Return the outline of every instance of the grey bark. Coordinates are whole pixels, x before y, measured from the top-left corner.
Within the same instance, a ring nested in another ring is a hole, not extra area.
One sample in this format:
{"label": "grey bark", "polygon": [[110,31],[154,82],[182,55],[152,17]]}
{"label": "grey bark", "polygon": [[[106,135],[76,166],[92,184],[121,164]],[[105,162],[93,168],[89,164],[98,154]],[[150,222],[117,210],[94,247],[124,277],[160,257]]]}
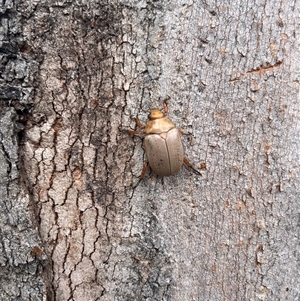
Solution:
{"label": "grey bark", "polygon": [[23,169],[19,158],[20,144],[26,116],[33,102],[32,93],[34,88],[33,79],[38,66],[33,58],[27,56],[23,47],[25,42],[22,36],[22,18],[15,10],[12,3],[6,0],[6,6],[1,5],[0,12],[1,25],[0,30],[0,55],[1,59],[0,94],[0,267],[0,300],[41,300],[46,291],[45,283],[42,277],[42,263],[46,256],[42,252],[42,243],[38,234],[36,220],[32,215],[32,200],[28,187],[23,186],[22,173]]}
{"label": "grey bark", "polygon": [[[300,300],[299,215],[300,158],[299,79],[299,1],[234,1],[82,1],[6,1],[1,8],[1,76],[0,81],[1,113],[1,205],[0,300],[87,300],[173,300],[292,300]],[[202,173],[202,178],[184,167],[177,175],[163,179],[150,172],[142,182],[138,180],[145,158],[141,139],[130,137],[125,130],[135,126],[134,116],[145,122],[150,108],[162,106],[162,100],[169,96],[170,119],[188,134],[184,139],[187,157]]]}

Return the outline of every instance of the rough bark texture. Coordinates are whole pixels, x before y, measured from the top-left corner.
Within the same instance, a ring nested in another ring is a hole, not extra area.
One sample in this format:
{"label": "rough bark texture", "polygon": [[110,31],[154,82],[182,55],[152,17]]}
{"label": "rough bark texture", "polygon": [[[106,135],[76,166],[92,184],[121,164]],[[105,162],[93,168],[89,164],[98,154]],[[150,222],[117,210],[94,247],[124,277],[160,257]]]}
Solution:
{"label": "rough bark texture", "polygon": [[[129,300],[206,300],[300,300],[299,199],[300,176],[299,169],[300,150],[299,73],[299,1],[167,1],[62,1],[6,1],[1,8],[1,75],[0,82],[1,112],[0,121],[1,207],[0,300],[92,301]],[[134,128],[134,117],[138,116],[144,123],[150,108],[162,106],[162,100],[169,96],[170,118],[189,134],[185,139],[187,158],[202,170],[202,178],[183,168],[176,176],[161,179],[151,173],[139,183],[144,157],[141,139],[129,137],[124,129]]]}
{"label": "rough bark texture", "polygon": [[14,4],[7,1],[5,7],[1,6],[0,11],[0,56],[1,60],[0,85],[0,268],[0,300],[42,300],[42,296],[45,295],[46,289],[42,276],[42,263],[46,256],[42,252],[42,243],[38,235],[36,219],[32,215],[32,200],[27,187],[22,186],[20,170],[24,170],[19,161],[19,152],[26,116],[31,107],[34,87],[33,79],[37,70],[37,64],[32,57],[27,56],[25,49],[26,48],[22,34],[22,16],[15,9]]}

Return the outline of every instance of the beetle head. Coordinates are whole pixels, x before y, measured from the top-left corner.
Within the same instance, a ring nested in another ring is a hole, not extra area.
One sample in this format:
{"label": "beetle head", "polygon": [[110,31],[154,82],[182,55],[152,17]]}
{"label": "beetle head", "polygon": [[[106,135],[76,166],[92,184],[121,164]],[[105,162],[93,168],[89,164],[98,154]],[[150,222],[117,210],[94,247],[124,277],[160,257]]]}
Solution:
{"label": "beetle head", "polygon": [[151,120],[158,119],[166,116],[159,110],[157,109],[153,109],[150,111],[149,118]]}

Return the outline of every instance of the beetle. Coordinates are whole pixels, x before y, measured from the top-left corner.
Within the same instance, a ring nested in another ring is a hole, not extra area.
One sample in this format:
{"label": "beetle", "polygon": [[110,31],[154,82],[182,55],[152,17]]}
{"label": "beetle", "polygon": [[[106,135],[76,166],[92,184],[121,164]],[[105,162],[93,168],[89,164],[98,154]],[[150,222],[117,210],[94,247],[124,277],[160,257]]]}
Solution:
{"label": "beetle", "polygon": [[158,109],[154,109],[150,110],[149,119],[145,126],[136,118],[136,126],[144,130],[140,131],[135,131],[129,130],[128,132],[132,135],[145,136],[144,141],[144,146],[147,158],[147,161],[144,166],[140,178],[144,178],[148,165],[158,176],[170,176],[175,174],[181,169],[183,164],[193,169],[196,173],[201,175],[199,171],[196,170],[184,155],[184,150],[181,138],[183,132],[174,126],[176,125],[166,116],[168,110],[167,103],[164,101],[164,109],[165,113]]}

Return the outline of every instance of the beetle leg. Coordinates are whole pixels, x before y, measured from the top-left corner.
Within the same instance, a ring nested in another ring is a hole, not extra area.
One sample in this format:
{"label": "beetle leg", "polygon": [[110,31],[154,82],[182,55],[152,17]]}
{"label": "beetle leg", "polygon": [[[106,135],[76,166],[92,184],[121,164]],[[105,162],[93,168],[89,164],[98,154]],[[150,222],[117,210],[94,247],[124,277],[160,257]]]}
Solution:
{"label": "beetle leg", "polygon": [[185,131],[186,130],[180,129],[178,129],[182,136],[183,135],[187,135],[190,134]]}
{"label": "beetle leg", "polygon": [[140,177],[142,180],[144,177],[148,166],[148,162],[146,162],[143,167]]}
{"label": "beetle leg", "polygon": [[166,101],[164,101],[163,105],[163,109],[166,115],[168,112],[168,105]]}
{"label": "beetle leg", "polygon": [[[128,134],[133,135],[139,136],[143,136],[146,134],[142,131],[131,130],[127,130]],[[144,129],[145,127],[146,126],[142,124],[138,118],[135,119],[136,123],[136,126],[141,129]]]}
{"label": "beetle leg", "polygon": [[145,128],[145,124],[144,126],[138,118],[136,118],[135,122],[136,120],[136,125],[137,127],[142,129]]}
{"label": "beetle leg", "polygon": [[168,102],[167,102],[170,98],[170,96],[168,96],[163,102],[163,109],[165,114],[167,115],[168,113]]}
{"label": "beetle leg", "polygon": [[133,130],[127,130],[128,134],[138,136],[144,136],[145,135],[144,132],[137,131]]}
{"label": "beetle leg", "polygon": [[192,164],[190,163],[186,157],[184,157],[183,160],[184,164],[188,167],[192,169],[196,174],[201,175],[201,174],[198,170],[194,168]]}

